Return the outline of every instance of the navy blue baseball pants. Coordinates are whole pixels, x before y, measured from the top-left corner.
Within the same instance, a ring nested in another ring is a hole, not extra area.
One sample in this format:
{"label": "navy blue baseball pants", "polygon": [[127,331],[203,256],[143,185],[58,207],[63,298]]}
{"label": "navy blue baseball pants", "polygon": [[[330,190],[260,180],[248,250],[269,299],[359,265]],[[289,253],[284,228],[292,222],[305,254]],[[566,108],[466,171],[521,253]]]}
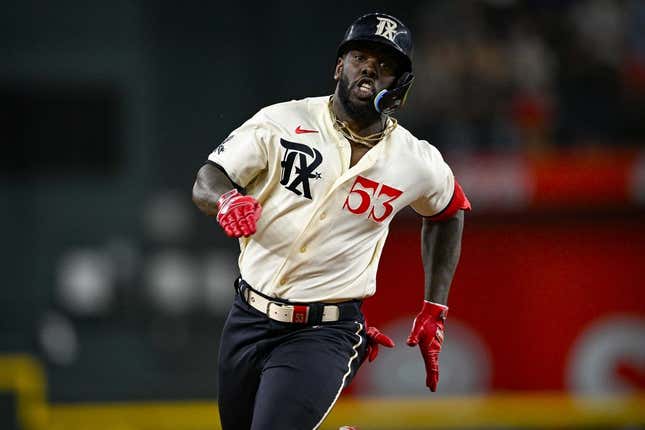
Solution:
{"label": "navy blue baseball pants", "polygon": [[342,303],[340,320],[335,322],[315,322],[310,324],[286,323],[272,320],[249,305],[237,288],[235,299],[223,329],[219,354],[219,380],[218,401],[222,430],[308,430],[318,428],[340,395],[343,388],[349,384],[365,357],[367,340],[359,301]]}

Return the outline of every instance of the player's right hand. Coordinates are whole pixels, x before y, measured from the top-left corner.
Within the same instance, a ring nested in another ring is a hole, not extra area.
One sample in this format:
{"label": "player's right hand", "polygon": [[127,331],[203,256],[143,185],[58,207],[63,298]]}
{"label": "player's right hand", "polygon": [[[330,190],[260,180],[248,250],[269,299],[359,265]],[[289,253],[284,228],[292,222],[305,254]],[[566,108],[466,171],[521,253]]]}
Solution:
{"label": "player's right hand", "polygon": [[228,236],[238,238],[242,236],[248,237],[256,232],[256,222],[260,217],[262,209],[261,205],[256,199],[250,196],[240,194],[237,190],[234,189],[223,194],[219,199],[217,203],[218,209],[217,220]]}

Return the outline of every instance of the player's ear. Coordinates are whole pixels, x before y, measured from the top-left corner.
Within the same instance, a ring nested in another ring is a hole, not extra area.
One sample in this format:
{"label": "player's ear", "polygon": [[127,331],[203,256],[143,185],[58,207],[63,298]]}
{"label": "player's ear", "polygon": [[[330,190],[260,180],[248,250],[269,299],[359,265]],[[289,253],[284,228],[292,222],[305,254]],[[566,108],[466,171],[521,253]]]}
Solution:
{"label": "player's ear", "polygon": [[343,67],[343,60],[340,56],[337,61],[337,62],[334,73],[334,80],[337,81],[339,80],[342,73]]}

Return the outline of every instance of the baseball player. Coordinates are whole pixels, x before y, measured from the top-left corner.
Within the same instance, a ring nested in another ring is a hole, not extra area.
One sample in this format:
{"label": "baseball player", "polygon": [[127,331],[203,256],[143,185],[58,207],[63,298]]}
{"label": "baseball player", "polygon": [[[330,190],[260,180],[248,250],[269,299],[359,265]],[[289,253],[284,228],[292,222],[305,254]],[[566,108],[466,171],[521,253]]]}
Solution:
{"label": "baseball player", "polygon": [[[394,215],[408,205],[423,217],[422,256],[425,272],[425,299],[406,343],[419,346],[426,368],[426,385],[434,392],[439,378],[438,357],[442,343],[448,293],[460,253],[464,210],[470,210],[470,203],[437,149],[404,129],[391,114],[404,103],[413,80],[411,59],[412,41],[409,29],[397,18],[378,12],[359,17],[348,29],[338,48],[334,78],[337,84],[333,95],[286,102],[263,108],[218,145],[198,173],[192,199],[203,212],[216,218],[228,236],[239,238],[240,250],[236,296],[222,333],[219,355],[219,409],[223,429],[318,429],[365,358],[375,359],[379,345],[394,346],[393,341],[373,327],[366,327],[360,302],[375,293],[377,266]],[[402,285],[389,285],[385,288],[408,288]]]}

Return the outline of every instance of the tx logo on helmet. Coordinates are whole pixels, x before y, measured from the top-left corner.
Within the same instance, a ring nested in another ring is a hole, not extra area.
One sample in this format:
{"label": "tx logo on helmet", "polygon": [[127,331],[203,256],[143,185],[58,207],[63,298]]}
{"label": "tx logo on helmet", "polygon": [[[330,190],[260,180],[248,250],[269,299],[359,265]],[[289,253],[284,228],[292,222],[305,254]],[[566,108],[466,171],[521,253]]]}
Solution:
{"label": "tx logo on helmet", "polygon": [[[301,195],[308,199],[312,199],[309,182],[309,179],[320,179],[322,174],[313,171],[321,164],[323,159],[322,154],[317,150],[306,145],[281,139],[280,140],[281,146],[286,149],[282,162],[281,160],[282,174],[280,184],[297,195]],[[295,169],[295,178],[291,181],[292,174]],[[302,192],[297,188],[302,185]],[[295,168],[296,159],[299,165]],[[313,160],[308,164],[308,158]]]}
{"label": "tx logo on helmet", "polygon": [[386,38],[393,42],[396,35],[398,24],[394,21],[388,18],[380,17],[376,17],[379,22],[378,23],[375,35],[381,36]]}

